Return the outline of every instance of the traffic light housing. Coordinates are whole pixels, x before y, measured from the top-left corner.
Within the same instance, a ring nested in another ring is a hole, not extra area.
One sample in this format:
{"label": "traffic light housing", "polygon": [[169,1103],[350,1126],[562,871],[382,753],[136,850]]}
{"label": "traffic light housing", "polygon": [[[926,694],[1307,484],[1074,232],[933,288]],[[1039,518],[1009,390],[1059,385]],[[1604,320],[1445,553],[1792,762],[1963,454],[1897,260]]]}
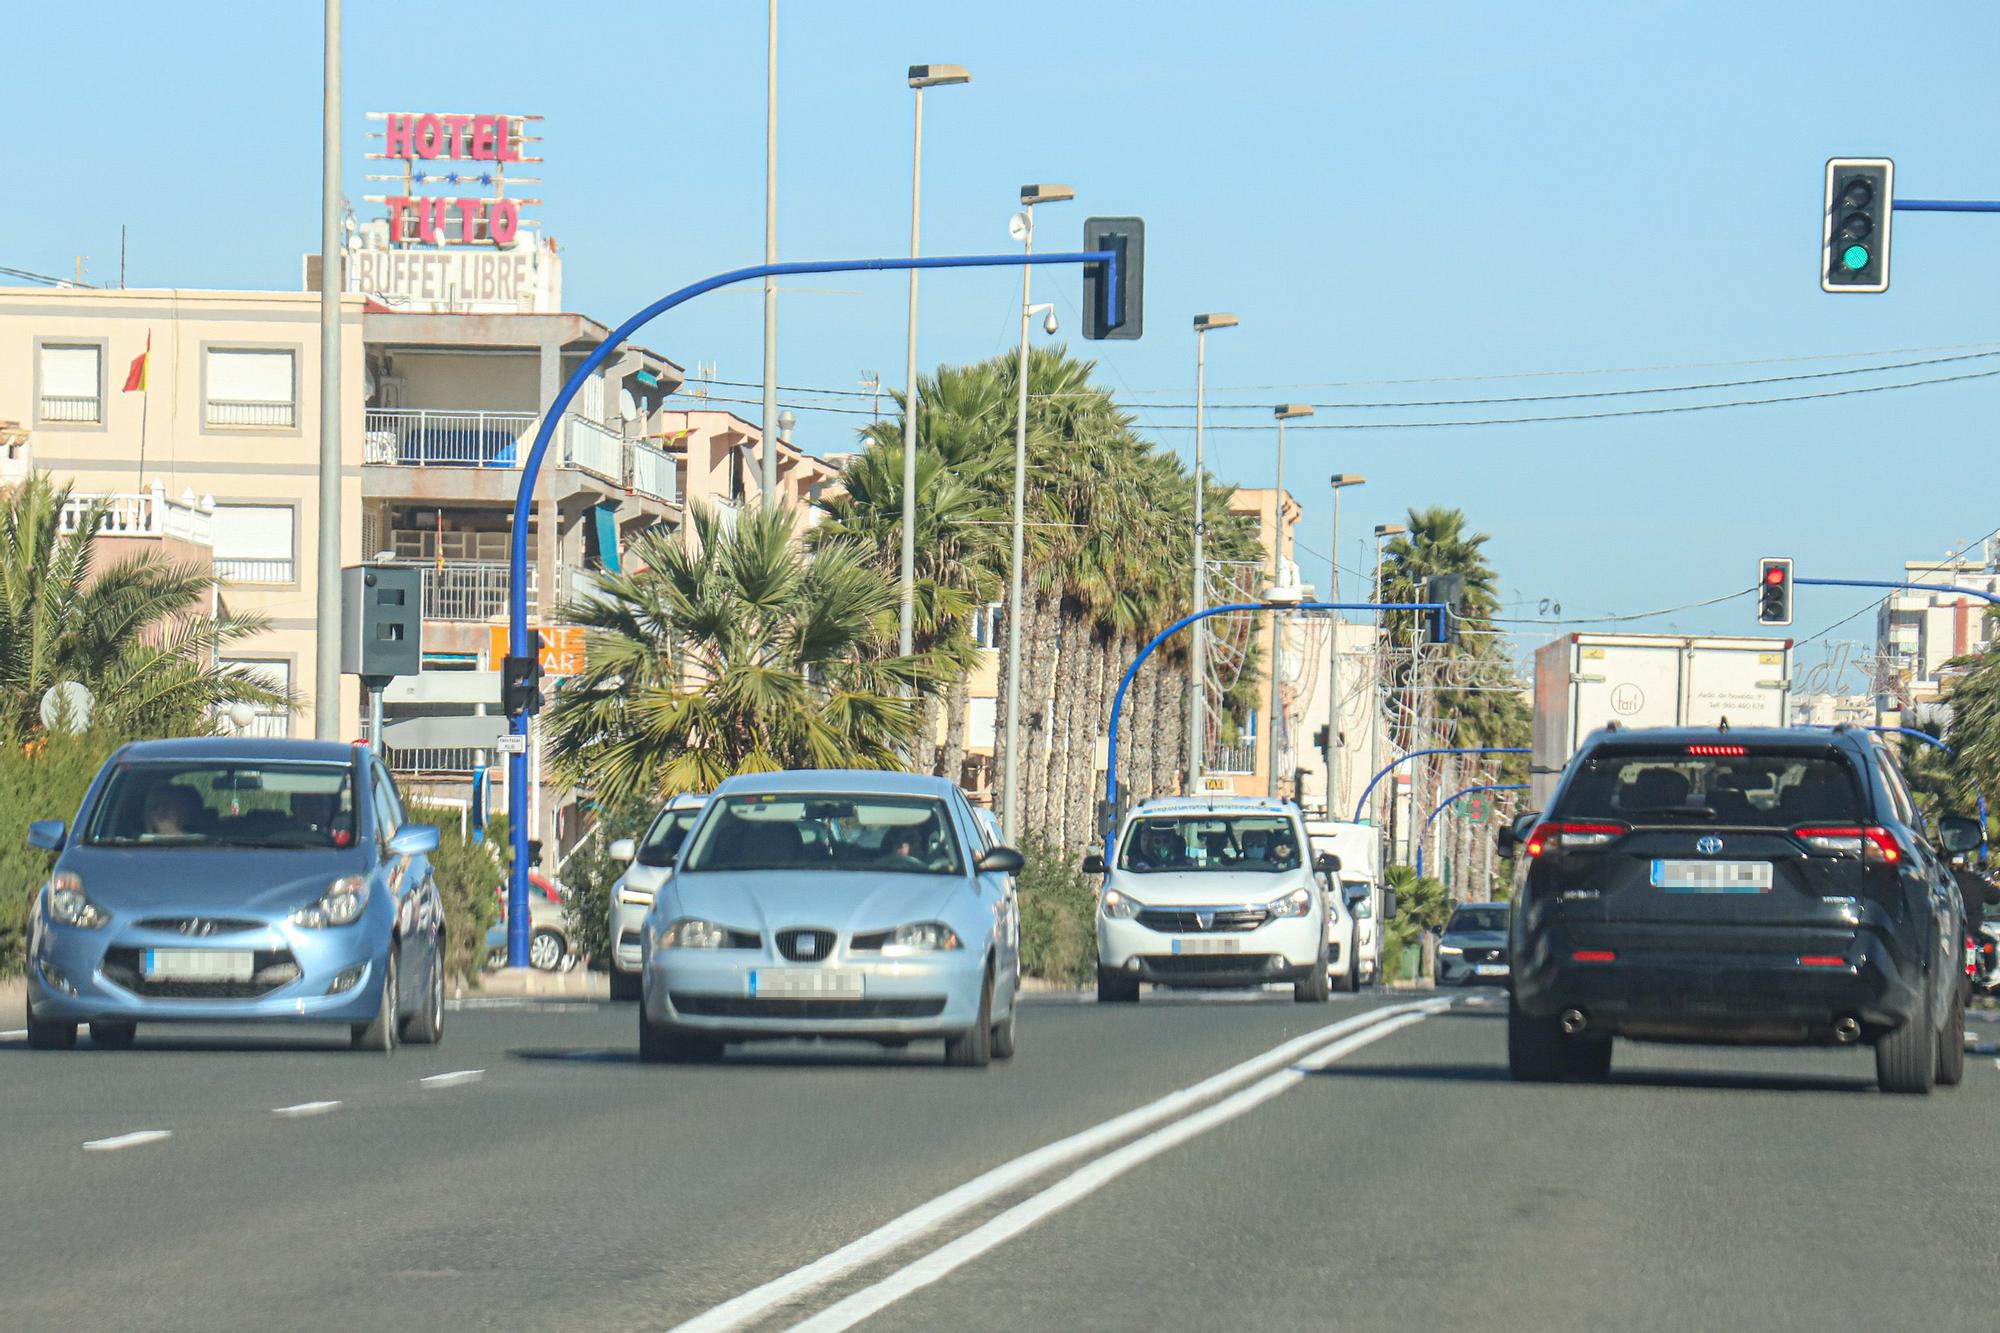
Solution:
{"label": "traffic light housing", "polygon": [[1313,746],[1325,758],[1329,753],[1330,728],[1325,724],[1316,729],[1313,736]]}
{"label": "traffic light housing", "polygon": [[509,716],[539,713],[544,701],[540,688],[541,664],[538,654],[519,656],[508,655],[504,660],[502,678],[502,711]]}
{"label": "traffic light housing", "polygon": [[1758,580],[1758,624],[1766,626],[1787,626],[1793,623],[1792,592],[1792,560],[1788,558],[1767,558],[1760,561]]}
{"label": "traffic light housing", "polygon": [[1101,261],[1083,265],[1083,337],[1087,340],[1137,340],[1143,333],[1144,224],[1140,218],[1092,218],[1084,222],[1083,251],[1112,251],[1117,257],[1115,266]]}
{"label": "traffic light housing", "polygon": [[1447,645],[1456,644],[1459,636],[1459,622],[1463,614],[1465,578],[1463,574],[1431,575],[1425,579],[1423,601],[1442,604],[1445,609],[1425,612],[1428,641],[1434,644]]}
{"label": "traffic light housing", "polygon": [[1890,238],[1893,207],[1893,162],[1888,159],[1834,159],[1826,164],[1821,285],[1826,292],[1885,293],[1890,279]]}

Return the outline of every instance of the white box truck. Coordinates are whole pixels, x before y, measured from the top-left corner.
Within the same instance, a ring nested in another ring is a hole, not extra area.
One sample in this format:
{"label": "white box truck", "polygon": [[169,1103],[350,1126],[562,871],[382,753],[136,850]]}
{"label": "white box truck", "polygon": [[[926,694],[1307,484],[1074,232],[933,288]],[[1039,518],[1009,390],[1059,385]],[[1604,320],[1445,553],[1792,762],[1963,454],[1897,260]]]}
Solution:
{"label": "white box truck", "polygon": [[1726,719],[1733,728],[1788,725],[1792,643],[1790,639],[1643,634],[1573,633],[1546,644],[1536,652],[1531,787],[1531,808],[1546,809],[1564,767],[1587,735],[1615,721],[1621,728],[1715,725]]}
{"label": "white box truck", "polygon": [[1328,903],[1329,973],[1335,989],[1351,991],[1378,979],[1381,953],[1381,911],[1384,891],[1381,867],[1381,830],[1371,825],[1343,821],[1307,820],[1305,826],[1313,855],[1329,851],[1340,858],[1339,885],[1342,891]]}

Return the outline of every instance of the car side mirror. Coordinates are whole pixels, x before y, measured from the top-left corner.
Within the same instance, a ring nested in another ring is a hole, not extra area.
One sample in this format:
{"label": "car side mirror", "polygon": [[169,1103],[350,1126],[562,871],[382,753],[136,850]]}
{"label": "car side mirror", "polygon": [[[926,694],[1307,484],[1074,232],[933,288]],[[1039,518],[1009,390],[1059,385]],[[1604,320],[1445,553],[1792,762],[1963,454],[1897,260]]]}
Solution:
{"label": "car side mirror", "polygon": [[428,855],[435,852],[440,845],[440,833],[436,825],[407,823],[399,827],[388,843],[388,852],[401,856]]}
{"label": "car side mirror", "polygon": [[1940,839],[1946,850],[1952,854],[1966,853],[1976,849],[1983,842],[1983,833],[1977,820],[1963,816],[1943,816],[1938,822]]}
{"label": "car side mirror", "polygon": [[1107,871],[1103,855],[1096,853],[1092,853],[1085,856],[1081,863],[1081,872],[1087,875],[1102,875]]}
{"label": "car side mirror", "polygon": [[614,860],[628,865],[636,858],[636,845],[634,840],[630,838],[619,838],[610,843],[607,854]]}
{"label": "car side mirror", "polygon": [[1496,853],[1504,859],[1511,859],[1517,854],[1521,844],[1528,838],[1539,818],[1539,812],[1526,812],[1516,817],[1496,832],[1495,837]]}
{"label": "car side mirror", "polygon": [[27,843],[31,847],[49,851],[60,851],[65,843],[66,827],[65,820],[36,820],[29,824],[27,832]]}
{"label": "car side mirror", "polygon": [[1399,908],[1399,897],[1394,891],[1384,890],[1384,898],[1382,916],[1385,921],[1396,918]]}
{"label": "car side mirror", "polygon": [[1021,852],[1011,847],[995,846],[981,855],[976,863],[976,869],[983,873],[1019,874],[1025,865],[1025,858]]}
{"label": "car side mirror", "polygon": [[1336,873],[1341,869],[1342,863],[1339,855],[1329,852],[1321,852],[1316,855],[1313,862],[1314,872],[1330,874]]}

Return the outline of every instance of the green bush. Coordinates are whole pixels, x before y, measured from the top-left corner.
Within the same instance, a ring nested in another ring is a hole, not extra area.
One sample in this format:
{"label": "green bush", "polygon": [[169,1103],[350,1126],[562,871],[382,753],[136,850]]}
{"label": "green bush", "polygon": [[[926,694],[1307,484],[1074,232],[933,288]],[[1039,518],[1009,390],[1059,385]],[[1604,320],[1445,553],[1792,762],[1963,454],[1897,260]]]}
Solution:
{"label": "green bush", "polygon": [[411,821],[434,824],[440,829],[440,846],[431,859],[433,872],[446,913],[446,959],[448,975],[475,985],[487,955],[486,933],[499,919],[498,890],[503,878],[502,865],[490,842],[474,842],[461,831],[460,813],[451,808],[411,805],[408,812]]}
{"label": "green bush", "polygon": [[652,803],[634,803],[598,809],[598,825],[587,835],[588,843],[571,857],[558,878],[569,894],[565,904],[565,917],[573,952],[587,959],[595,970],[607,970],[610,958],[609,920],[612,886],[627,867],[609,856],[609,845],[618,838],[641,838],[657,811]]}
{"label": "green bush", "polygon": [[1017,881],[1021,921],[1022,967],[1024,974],[1066,986],[1085,986],[1095,980],[1097,963],[1095,923],[1096,893],[1088,878],[1079,871],[1075,857],[1062,848],[1031,835],[1021,841],[1026,864]]}
{"label": "green bush", "polygon": [[31,820],[47,818],[73,820],[83,796],[103,762],[122,743],[118,737],[91,732],[77,737],[63,735],[24,744],[0,734],[0,976],[18,976],[24,967],[27,917],[31,903],[49,874],[51,854],[26,846],[26,829]]}

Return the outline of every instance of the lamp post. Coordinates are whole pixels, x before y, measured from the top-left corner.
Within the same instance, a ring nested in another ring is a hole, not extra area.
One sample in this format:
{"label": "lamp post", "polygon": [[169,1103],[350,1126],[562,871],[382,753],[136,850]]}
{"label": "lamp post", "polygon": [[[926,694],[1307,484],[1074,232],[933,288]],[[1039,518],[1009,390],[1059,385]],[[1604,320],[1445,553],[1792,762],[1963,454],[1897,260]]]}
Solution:
{"label": "lamp post", "polygon": [[[903,434],[903,481],[901,529],[899,652],[906,657],[914,651],[915,490],[918,437],[917,403],[918,343],[918,272],[914,267],[908,273],[908,304],[905,411]],[[912,177],[910,256],[915,259],[919,253],[921,167],[924,95],[926,88],[968,83],[971,77],[963,66],[938,64],[909,66],[908,83],[915,93],[915,122]]]}
{"label": "lamp post", "polygon": [[[1326,788],[1327,818],[1332,819],[1340,806],[1341,737],[1339,659],[1339,627],[1343,620],[1337,615],[1329,624],[1329,693],[1326,765]],[[1360,474],[1336,473],[1331,477],[1332,499],[1332,519],[1329,591],[1331,601],[1340,602],[1339,527],[1341,491],[1346,487],[1364,484],[1366,479]]]}
{"label": "lamp post", "polygon": [[[1007,681],[1002,789],[1002,831],[1009,844],[1019,845],[1021,831],[1018,827],[1019,726],[1021,687],[1021,638],[1025,553],[1025,484],[1031,317],[1039,310],[1031,303],[1030,266],[1024,263],[1017,385],[1017,414],[1011,525],[1010,583],[1007,610]],[[1028,184],[1020,189],[1021,212],[1013,229],[1024,245],[1024,254],[1032,255],[1034,205],[1074,200],[1074,189],[1061,184]],[[906,482],[906,548],[912,530],[908,522],[910,485]],[[906,467],[913,467],[913,455],[906,455]],[[1054,312],[1050,307],[1051,332]]]}
{"label": "lamp post", "polygon": [[340,652],[342,613],[341,537],[342,533],[341,301],[344,253],[341,243],[341,0],[324,0],[322,166],[320,333],[320,414],[318,522],[316,583],[314,728],[317,740],[338,740],[342,726]]}
{"label": "lamp post", "polygon": [[[1273,409],[1277,430],[1275,474],[1274,529],[1272,560],[1272,582],[1274,586],[1284,584],[1285,512],[1284,451],[1285,421],[1311,416],[1314,410],[1310,404],[1280,404]],[[1272,649],[1268,713],[1269,747],[1267,795],[1275,799],[1279,793],[1279,770],[1281,759],[1283,647],[1284,617],[1279,613],[1272,616]]]}
{"label": "lamp post", "polygon": [[[1407,527],[1399,524],[1377,524],[1374,529],[1376,548],[1373,600],[1379,605],[1383,600],[1383,553],[1384,543],[1387,538],[1407,533]],[[1377,675],[1380,676],[1384,662],[1382,654],[1382,616],[1379,609],[1376,613],[1375,658]],[[1393,819],[1395,812],[1395,797],[1393,791],[1389,794],[1388,809],[1389,818],[1384,821],[1385,829]]]}
{"label": "lamp post", "polygon": [[[762,288],[763,324],[761,412],[759,426],[761,438],[760,493],[764,504],[774,503],[777,471],[776,416],[776,386],[777,290],[775,274],[765,276]],[[767,266],[777,263],[777,56],[778,0],[767,0],[767,127],[765,151],[765,230],[764,261]]]}
{"label": "lamp post", "polygon": [[[1197,373],[1194,481],[1193,588],[1191,610],[1200,613],[1206,606],[1204,547],[1205,534],[1204,419],[1205,381],[1205,340],[1208,330],[1235,327],[1239,322],[1234,314],[1217,312],[1198,314],[1192,319],[1197,338]],[[1192,642],[1189,712],[1189,758],[1186,789],[1193,792],[1204,768],[1205,740],[1206,628],[1198,629]]]}

